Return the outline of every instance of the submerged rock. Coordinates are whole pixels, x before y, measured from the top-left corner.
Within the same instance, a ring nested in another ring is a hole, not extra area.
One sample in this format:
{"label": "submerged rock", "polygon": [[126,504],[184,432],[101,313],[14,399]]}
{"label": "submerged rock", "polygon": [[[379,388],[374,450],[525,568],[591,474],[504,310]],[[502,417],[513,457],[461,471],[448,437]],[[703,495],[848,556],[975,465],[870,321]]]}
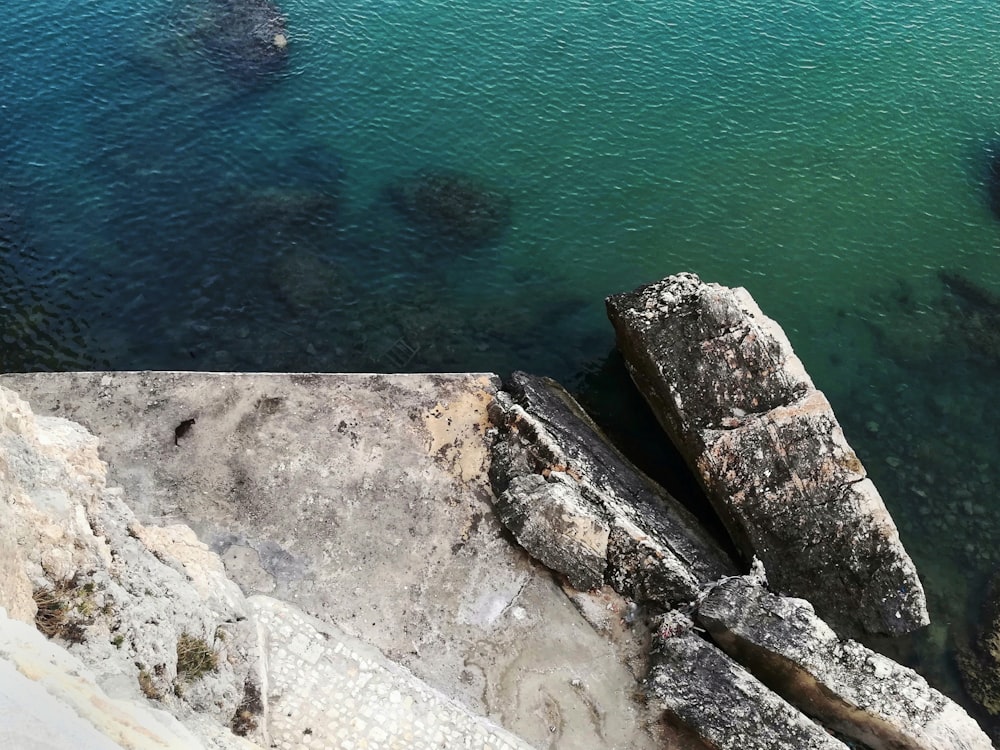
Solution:
{"label": "submerged rock", "polygon": [[239,79],[254,79],[280,71],[286,65],[288,40],[285,16],[271,0],[209,0],[211,5],[211,18],[201,27],[200,34],[206,45],[215,55],[224,68]]}
{"label": "submerged rock", "polygon": [[946,336],[948,340],[961,342],[972,358],[988,365],[994,365],[1000,361],[1000,295],[957,272],[940,270],[938,277],[957,304],[951,306],[947,317]]}
{"label": "submerged rock", "polygon": [[337,196],[328,192],[297,188],[271,188],[250,193],[240,202],[239,211],[247,227],[264,231],[279,232],[285,229],[308,228],[322,228],[330,226],[337,215],[339,200]]}
{"label": "submerged rock", "polygon": [[277,257],[272,267],[271,278],[274,290],[282,301],[296,314],[320,311],[329,308],[334,300],[341,302],[354,297],[353,279],[343,268],[312,253],[300,251],[296,248],[290,248]]}
{"label": "submerged rock", "polygon": [[505,231],[510,222],[511,207],[509,198],[501,192],[468,175],[455,172],[424,170],[411,177],[396,181],[388,187],[388,193],[395,207],[417,227],[447,242],[468,247],[477,247],[496,239]]}
{"label": "submerged rock", "polygon": [[[86,313],[72,307],[69,301],[82,295],[82,289],[96,294],[95,286],[100,276],[92,267],[53,268],[53,259],[34,246],[23,213],[0,200],[0,330],[0,372],[89,369],[95,366],[102,345],[90,334]],[[63,272],[69,278],[88,280],[82,285],[77,280],[67,289],[58,289]]]}
{"label": "submerged rock", "polygon": [[767,568],[773,585],[782,593],[807,598],[823,617],[847,634],[862,632],[899,634],[911,631],[929,622],[923,588],[881,498],[846,439],[824,395],[816,390],[779,325],[766,317],[746,291],[704,283],[694,274],[682,274],[607,299],[608,313],[633,379],[700,481],[735,542],[747,557],[758,556]]}
{"label": "submerged rock", "polygon": [[988,155],[988,160],[985,178],[988,203],[991,211],[996,219],[1000,219],[1000,153],[994,147]]}

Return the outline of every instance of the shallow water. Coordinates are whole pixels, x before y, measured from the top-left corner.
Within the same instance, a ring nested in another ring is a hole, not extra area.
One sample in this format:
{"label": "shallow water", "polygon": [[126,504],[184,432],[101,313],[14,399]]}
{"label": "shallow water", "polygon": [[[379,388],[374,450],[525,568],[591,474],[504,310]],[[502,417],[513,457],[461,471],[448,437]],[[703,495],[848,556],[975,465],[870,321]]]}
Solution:
{"label": "shallow water", "polygon": [[[1000,223],[991,215],[984,187],[987,148],[1000,140],[999,16],[992,0],[962,2],[835,0],[825,2],[674,0],[493,4],[422,2],[287,0],[288,67],[259,81],[233,76],[205,44],[207,0],[136,0],[115,6],[48,0],[8,0],[0,38],[5,57],[0,87],[0,184],[3,368],[11,370],[75,368],[269,370],[526,370],[552,375],[600,400],[600,369],[614,341],[601,304],[605,296],[684,269],[750,290],[767,313],[782,323],[816,382],[827,393],[891,509],[924,575],[939,624],[902,655],[960,698],[947,653],[998,560],[1000,441],[992,399],[1000,348],[982,335],[1000,315],[951,291],[938,277],[942,268],[1000,292]],[[510,225],[489,241],[467,246],[428,233],[393,207],[386,188],[425,169],[467,173],[510,198]]]}

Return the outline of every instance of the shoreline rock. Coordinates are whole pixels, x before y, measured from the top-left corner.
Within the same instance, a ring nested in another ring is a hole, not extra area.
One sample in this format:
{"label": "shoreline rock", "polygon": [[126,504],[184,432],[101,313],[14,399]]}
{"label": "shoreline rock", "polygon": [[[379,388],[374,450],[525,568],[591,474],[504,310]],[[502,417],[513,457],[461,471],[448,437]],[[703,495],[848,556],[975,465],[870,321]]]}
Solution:
{"label": "shoreline rock", "polygon": [[705,739],[712,750],[848,750],[846,746],[766,687],[738,663],[695,633],[691,621],[679,612],[671,612],[660,619],[652,648],[652,664],[646,688],[648,698]]}
{"label": "shoreline rock", "polygon": [[499,434],[493,444],[491,476],[499,517],[528,552],[551,568],[567,575],[575,587],[589,590],[608,581],[617,591],[638,601],[654,601],[666,607],[695,600],[703,585],[735,571],[733,564],[684,507],[637,470],[607,440],[570,395],[554,381],[518,372],[511,375],[506,392],[499,392],[488,413]]}
{"label": "shoreline rock", "polygon": [[767,591],[758,579],[748,576],[721,581],[698,606],[694,619],[723,649],[796,707],[847,737],[876,750],[992,750],[990,740],[964,710],[933,688],[920,675],[854,641],[841,639],[815,614],[811,605],[804,600],[778,596]]}
{"label": "shoreline rock", "polygon": [[680,274],[607,299],[607,310],[631,375],[668,434],[688,461],[738,547],[748,559],[756,555],[764,562],[773,584],[781,593],[806,598],[839,632],[904,634],[929,623],[923,587],[881,497],[846,440],[827,400],[814,386],[781,328],[764,314],[745,290],[706,284],[693,274]]}

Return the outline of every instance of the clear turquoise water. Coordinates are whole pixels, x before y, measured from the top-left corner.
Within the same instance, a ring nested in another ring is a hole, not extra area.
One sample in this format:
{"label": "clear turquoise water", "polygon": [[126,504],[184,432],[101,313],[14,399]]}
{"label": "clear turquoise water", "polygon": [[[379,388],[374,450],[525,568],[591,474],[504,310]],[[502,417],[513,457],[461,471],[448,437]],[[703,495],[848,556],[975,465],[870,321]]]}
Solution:
{"label": "clear turquoise water", "polygon": [[[8,0],[0,35],[0,160],[4,367],[10,369],[89,367],[269,370],[532,370],[592,391],[614,338],[603,314],[603,297],[683,269],[750,290],[767,313],[782,323],[817,383],[827,392],[923,570],[939,625],[902,653],[954,693],[946,646],[961,635],[983,579],[999,563],[1000,507],[992,497],[1000,472],[994,401],[997,354],[982,350],[961,322],[982,313],[948,293],[937,271],[959,272],[987,290],[1000,291],[1000,223],[990,213],[983,188],[986,147],[1000,141],[1000,18],[994,2],[702,0],[498,3],[283,0],[290,38],[288,70],[256,87],[220,72],[191,29],[207,0],[82,4],[56,0]],[[512,198],[512,226],[491,245],[459,250],[429,246],[387,202],[386,184],[426,167],[473,174]],[[338,196],[337,216],[326,223],[260,219],[260,202],[308,191]]]}

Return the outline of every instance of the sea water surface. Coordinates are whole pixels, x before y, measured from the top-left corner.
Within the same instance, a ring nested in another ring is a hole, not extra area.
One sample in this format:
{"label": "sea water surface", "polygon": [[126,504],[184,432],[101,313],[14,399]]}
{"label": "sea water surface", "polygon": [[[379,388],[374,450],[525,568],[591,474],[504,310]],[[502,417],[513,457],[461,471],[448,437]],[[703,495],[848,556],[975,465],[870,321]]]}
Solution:
{"label": "sea water surface", "polygon": [[[1000,222],[991,214],[986,187],[989,155],[1000,141],[1000,17],[994,0],[646,0],[486,2],[411,0],[278,0],[288,26],[288,66],[261,78],[233,75],[211,50],[213,0],[123,0],[117,3],[7,0],[0,32],[0,367],[7,370],[96,368],[242,370],[526,370],[559,378],[608,415],[620,374],[602,298],[678,271],[695,271],[706,280],[744,286],[784,328],[879,486],[924,577],[936,623],[924,633],[890,649],[963,701],[951,658],[1000,559],[1000,438],[994,397],[1000,349]],[[429,171],[465,175],[509,202],[509,222],[485,242],[457,243],[415,224],[392,204],[392,187]]]}

